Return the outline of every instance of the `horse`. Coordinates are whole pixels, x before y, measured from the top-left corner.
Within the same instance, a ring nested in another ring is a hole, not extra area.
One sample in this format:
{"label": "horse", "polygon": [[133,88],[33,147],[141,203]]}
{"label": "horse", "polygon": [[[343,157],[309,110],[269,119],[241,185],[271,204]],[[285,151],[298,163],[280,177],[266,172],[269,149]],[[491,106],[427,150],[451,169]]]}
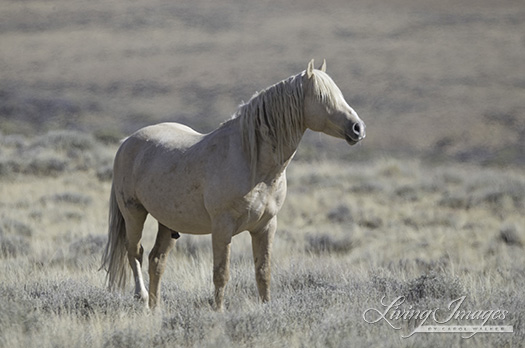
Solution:
{"label": "horse", "polygon": [[[251,236],[256,282],[260,299],[264,302],[270,301],[270,268],[271,248],[277,226],[277,214],[283,205],[287,191],[286,169],[293,157],[304,133],[308,129],[346,140],[352,146],[365,138],[365,124],[345,100],[341,91],[326,72],[326,61],[316,70],[312,59],[304,71],[254,94],[248,102],[240,105],[233,117],[208,134],[201,134],[189,127],[178,123],[163,123],[142,128],[123,140],[115,156],[109,206],[108,241],[103,255],[101,268],[107,270],[107,282],[110,291],[125,288],[130,266],[135,280],[135,296],[151,309],[159,307],[160,283],[170,251],[181,234],[211,234],[215,310],[223,311],[225,287],[229,279],[230,247],[232,237],[247,230]],[[141,244],[143,226],[148,213],[158,221],[158,230],[155,243],[149,255],[149,294],[144,284],[142,265],[144,249]]]}

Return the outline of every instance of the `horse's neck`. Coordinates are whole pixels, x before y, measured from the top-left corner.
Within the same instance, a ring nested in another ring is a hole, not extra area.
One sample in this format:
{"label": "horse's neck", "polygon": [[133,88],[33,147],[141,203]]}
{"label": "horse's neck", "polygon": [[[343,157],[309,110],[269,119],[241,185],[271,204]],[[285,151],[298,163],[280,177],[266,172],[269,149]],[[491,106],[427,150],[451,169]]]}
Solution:
{"label": "horse's neck", "polygon": [[274,144],[268,141],[261,141],[258,145],[258,153],[256,167],[256,177],[260,180],[269,180],[283,173],[295,154],[303,134],[304,132],[299,135],[298,139],[294,139],[287,144],[282,150],[282,157],[278,154]]}

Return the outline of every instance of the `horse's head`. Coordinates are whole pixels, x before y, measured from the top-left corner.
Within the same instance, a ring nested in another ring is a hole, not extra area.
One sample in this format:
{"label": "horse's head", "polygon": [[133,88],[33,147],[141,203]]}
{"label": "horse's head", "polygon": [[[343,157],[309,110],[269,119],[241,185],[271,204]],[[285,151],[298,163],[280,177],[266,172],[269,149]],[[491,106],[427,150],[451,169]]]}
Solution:
{"label": "horse's head", "polygon": [[303,75],[303,82],[305,87],[304,115],[306,127],[312,130],[321,132],[335,137],[345,139],[351,146],[364,139],[366,135],[364,122],[359,117],[355,111],[351,108],[345,100],[343,94],[334,82],[326,73],[326,62],[323,63],[319,70],[314,69],[313,60],[308,64],[307,69]]}

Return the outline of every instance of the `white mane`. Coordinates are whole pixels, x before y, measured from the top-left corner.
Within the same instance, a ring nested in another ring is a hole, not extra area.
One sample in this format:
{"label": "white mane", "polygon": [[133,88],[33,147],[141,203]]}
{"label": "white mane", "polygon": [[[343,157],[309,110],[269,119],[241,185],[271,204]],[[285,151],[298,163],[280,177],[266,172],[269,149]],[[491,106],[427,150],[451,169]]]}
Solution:
{"label": "white mane", "polygon": [[274,145],[276,160],[280,163],[284,163],[285,159],[283,153],[284,149],[293,142],[299,141],[304,131],[303,102],[304,98],[302,80],[299,75],[278,83],[256,94],[246,103],[240,106],[236,114],[240,121],[243,147],[250,157],[252,173],[254,173],[258,155],[258,145],[266,140]]}
{"label": "white mane", "polygon": [[[258,158],[258,145],[265,141],[273,144],[274,154],[278,163],[284,163],[287,159],[283,153],[286,148],[297,146],[305,129],[304,109],[305,89],[303,83],[304,73],[291,77],[255,94],[248,102],[241,105],[234,116],[234,119],[239,119],[242,135],[242,142],[244,150],[249,155],[252,174],[256,173],[256,166]],[[313,73],[312,96],[328,106],[337,105],[336,95],[341,92],[328,75],[317,70]]]}

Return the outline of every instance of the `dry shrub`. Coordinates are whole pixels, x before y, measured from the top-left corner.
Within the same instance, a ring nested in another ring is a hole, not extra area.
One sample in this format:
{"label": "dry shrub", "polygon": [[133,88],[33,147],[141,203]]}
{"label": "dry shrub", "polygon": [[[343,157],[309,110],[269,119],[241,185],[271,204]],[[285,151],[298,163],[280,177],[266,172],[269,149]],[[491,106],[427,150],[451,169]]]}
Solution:
{"label": "dry shrub", "polygon": [[29,254],[32,249],[30,239],[33,234],[33,229],[26,224],[9,218],[2,218],[0,221],[0,258],[15,258]]}
{"label": "dry shrub", "polygon": [[52,281],[42,281],[38,283],[28,284],[24,287],[24,291],[33,304],[38,309],[44,312],[58,314],[67,314],[86,318],[90,317],[96,313],[97,315],[104,314],[106,315],[119,310],[131,310],[135,304],[129,301],[124,297],[116,293],[109,292],[102,287],[97,287],[82,281],[70,280]]}
{"label": "dry shrub", "polygon": [[0,137],[6,150],[0,158],[0,176],[7,177],[19,174],[25,174],[39,176],[57,176],[65,172],[95,170],[105,174],[100,176],[104,180],[107,176],[108,166],[112,163],[113,153],[107,145],[96,140],[91,134],[74,131],[59,130],[61,131],[53,131],[35,138],[23,140],[13,136]]}
{"label": "dry shrub", "polygon": [[498,238],[499,240],[509,246],[514,246],[521,247],[523,246],[523,242],[519,234],[517,225],[513,224],[509,225],[506,225],[502,227],[499,233]]}
{"label": "dry shrub", "polygon": [[444,274],[431,272],[431,273],[422,275],[414,279],[407,281],[403,286],[403,293],[408,302],[417,302],[430,299],[456,299],[465,294],[465,290],[459,278],[445,275]]}
{"label": "dry shrub", "polygon": [[305,252],[310,252],[314,254],[345,254],[350,252],[355,246],[355,242],[349,238],[337,239],[333,237],[329,234],[323,234],[319,235],[309,236],[307,239],[307,244],[305,248]]}
{"label": "dry shrub", "polygon": [[66,192],[66,193],[55,194],[51,195],[47,195],[40,198],[40,202],[44,205],[51,203],[59,203],[70,204],[75,205],[86,206],[92,203],[92,198],[88,196],[81,193]]}
{"label": "dry shrub", "polygon": [[408,302],[415,302],[426,301],[434,299],[455,299],[461,296],[465,293],[465,288],[459,278],[444,274],[431,271],[414,278],[406,280],[402,280],[395,277],[390,273],[382,274],[377,272],[373,272],[370,278],[371,288],[375,290],[380,296],[385,295],[389,300],[402,295]]}
{"label": "dry shrub", "polygon": [[8,218],[2,218],[0,221],[0,235],[16,235],[24,237],[31,237],[33,234],[33,229],[28,225],[22,222]]}
{"label": "dry shrub", "polygon": [[347,221],[351,221],[353,218],[350,208],[345,204],[341,204],[336,207],[328,212],[327,217],[331,222],[340,223]]}
{"label": "dry shrub", "polygon": [[4,236],[0,235],[0,258],[14,258],[22,256],[29,254],[31,247],[26,238],[18,236]]}

